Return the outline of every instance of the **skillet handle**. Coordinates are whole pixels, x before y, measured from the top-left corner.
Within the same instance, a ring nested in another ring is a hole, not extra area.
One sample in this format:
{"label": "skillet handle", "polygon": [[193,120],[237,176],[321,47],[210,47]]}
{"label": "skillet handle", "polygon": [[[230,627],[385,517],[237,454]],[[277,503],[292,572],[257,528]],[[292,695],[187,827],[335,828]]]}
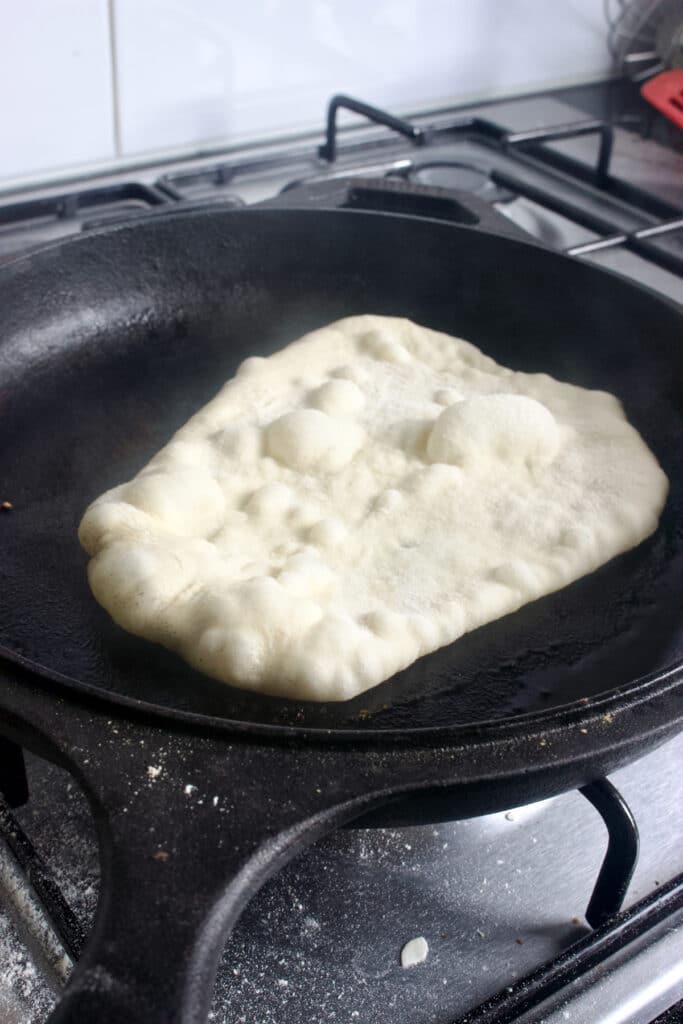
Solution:
{"label": "skillet handle", "polygon": [[418,750],[414,758],[400,752],[369,752],[324,741],[301,743],[292,735],[269,737],[250,727],[226,731],[166,720],[132,708],[112,713],[112,705],[82,696],[66,701],[53,683],[49,689],[20,669],[3,673],[0,691],[0,732],[8,739],[61,766],[73,775],[89,800],[98,831],[102,885],[94,926],[62,997],[47,1024],[202,1024],[207,1019],[216,972],[226,939],[247,902],[273,873],[327,832],[414,787],[449,773],[427,763]]}
{"label": "skillet handle", "polygon": [[462,227],[474,228],[528,242],[534,245],[534,239],[482,198],[469,192],[410,182],[397,176],[380,178],[342,177],[302,183],[284,190],[279,196],[256,205],[268,208],[303,209],[344,209],[374,212],[444,221]]}
{"label": "skillet handle", "polygon": [[371,801],[345,790],[338,770],[333,790],[319,785],[326,757],[320,751],[256,745],[146,727],[119,719],[114,745],[101,736],[107,757],[91,746],[87,764],[82,763],[84,782],[95,811],[101,847],[102,889],[94,929],[63,996],[49,1019],[50,1024],[200,1024],[207,1019],[215,976],[226,939],[247,902],[273,873],[320,836],[359,813]]}

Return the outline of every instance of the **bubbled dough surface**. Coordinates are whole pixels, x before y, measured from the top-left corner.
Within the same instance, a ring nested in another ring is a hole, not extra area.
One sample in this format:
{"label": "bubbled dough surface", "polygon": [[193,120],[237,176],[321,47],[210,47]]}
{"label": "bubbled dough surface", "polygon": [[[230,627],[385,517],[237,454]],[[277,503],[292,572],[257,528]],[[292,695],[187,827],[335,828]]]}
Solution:
{"label": "bubbled dough surface", "polygon": [[667,492],[667,479],[612,395],[501,367],[472,345],[401,319],[359,315],[319,329],[268,358],[249,358],[213,400],[194,416],[133,480],[102,495],[86,510],[78,536],[91,557],[88,576],[96,598],[123,628],[175,650],[201,672],[238,686],[294,698],[343,701],[381,682],[426,653],[589,572],[654,532]]}

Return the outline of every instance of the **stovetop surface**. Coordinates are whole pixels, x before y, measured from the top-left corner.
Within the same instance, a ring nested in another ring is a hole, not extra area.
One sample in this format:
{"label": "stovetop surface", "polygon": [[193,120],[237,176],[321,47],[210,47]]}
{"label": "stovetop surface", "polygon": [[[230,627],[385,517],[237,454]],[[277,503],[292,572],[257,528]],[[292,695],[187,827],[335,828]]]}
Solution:
{"label": "stovetop surface", "polygon": [[[601,819],[579,793],[571,793],[537,805],[469,821],[408,829],[340,831],[320,842],[266,885],[247,908],[226,948],[216,986],[211,1020],[224,1024],[267,1024],[271,1021],[344,1022],[450,1022],[559,953],[589,931],[583,915],[604,851],[606,835]],[[420,149],[376,126],[358,130],[341,139],[339,159],[331,168],[318,158],[311,138],[238,153],[210,153],[177,162],[150,163],[0,197],[0,263],[29,248],[102,223],[187,202],[255,203],[274,196],[291,183],[347,174],[386,175],[477,192],[535,237],[560,250],[592,245],[602,234],[508,188],[505,177],[520,175],[520,154],[491,147],[484,131],[460,127],[474,116],[514,133],[587,120],[589,113],[554,96],[540,96],[415,119],[435,129],[431,144]],[[527,1020],[591,1022],[648,1022],[683,995],[683,928],[676,917],[639,952],[603,965],[599,983],[570,987]],[[0,846],[0,1020],[5,1024],[37,1024],[44,1020],[69,969],[69,961],[17,876],[10,854]],[[29,757],[32,800],[15,815],[51,866],[69,904],[88,928],[94,917],[99,883],[95,836],[85,801],[73,782],[56,767]],[[683,871],[680,783],[683,765],[683,737],[679,737],[613,776],[635,814],[641,832],[641,856],[625,902],[630,906]],[[683,211],[683,154],[617,127],[611,165],[612,174],[657,195],[663,211],[635,210],[611,195],[589,188],[583,199],[609,214],[617,230],[627,233],[644,229]],[[618,244],[582,256],[633,278],[683,303],[683,276]],[[595,134],[547,144],[591,171],[597,157]],[[549,172],[556,194],[574,195],[558,167],[542,172],[530,164],[523,167],[526,183],[547,183]],[[428,942],[427,961],[409,969],[401,968],[400,950],[407,941],[422,935]],[[683,250],[683,230],[655,241],[673,254]],[[493,168],[504,183],[490,181]]]}
{"label": "stovetop surface", "polygon": [[[344,829],[322,840],[268,882],[250,903],[226,947],[215,989],[211,1020],[219,1024],[330,1022],[453,1024],[466,1012],[590,932],[583,915],[605,850],[607,834],[599,815],[577,791],[537,804],[471,820],[400,829]],[[84,797],[65,772],[34,757],[27,758],[32,801],[14,814],[50,865],[67,900],[87,928],[92,924],[100,886],[94,827]],[[642,851],[624,904],[630,907],[683,871],[679,792],[683,751],[683,734],[612,776],[638,821]],[[649,1017],[615,1016],[614,989],[623,990],[623,964],[603,970],[602,985],[575,991],[571,1017],[562,1018],[562,1001],[533,1022],[568,1019],[579,1024],[649,1021],[683,994],[683,921],[676,920],[650,944],[648,960],[629,962],[627,986],[631,999],[652,986],[651,959],[661,954],[669,972],[647,996]],[[38,1024],[45,1018],[63,978],[64,966],[56,950],[48,964],[39,921],[30,942],[43,950],[39,961],[25,950],[26,932],[0,913],[0,1019],[5,1024]],[[409,970],[400,967],[402,945],[420,935],[430,946],[426,962]],[[12,886],[0,865],[0,886],[5,901]]]}

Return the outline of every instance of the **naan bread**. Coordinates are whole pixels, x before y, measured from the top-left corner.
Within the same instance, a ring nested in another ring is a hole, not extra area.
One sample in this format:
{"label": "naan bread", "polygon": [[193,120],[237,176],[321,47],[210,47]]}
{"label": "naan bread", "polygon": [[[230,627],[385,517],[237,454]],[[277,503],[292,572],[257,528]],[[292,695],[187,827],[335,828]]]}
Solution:
{"label": "naan bread", "polygon": [[385,680],[417,658],[584,575],[654,532],[669,486],[664,474],[613,395],[502,367],[469,343],[394,317],[356,316],[317,330],[270,357],[247,359],[214,399],[190,419],[135,478],[98,498],[85,513],[78,536],[90,556],[89,579],[95,597],[124,629],[174,650],[200,671],[237,686],[293,698],[343,701]]}

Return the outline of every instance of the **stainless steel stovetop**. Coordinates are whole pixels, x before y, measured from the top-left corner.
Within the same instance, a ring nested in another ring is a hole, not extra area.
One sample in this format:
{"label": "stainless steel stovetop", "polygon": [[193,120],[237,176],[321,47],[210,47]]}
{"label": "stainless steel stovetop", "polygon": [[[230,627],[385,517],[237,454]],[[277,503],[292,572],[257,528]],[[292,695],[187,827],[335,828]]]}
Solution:
{"label": "stainless steel stovetop", "polygon": [[[605,851],[607,832],[595,810],[578,792],[485,818],[409,829],[345,830],[326,838],[273,879],[250,904],[227,946],[215,990],[211,1020],[219,1024],[267,1024],[272,1021],[449,1024],[459,1021],[598,1024],[649,1024],[683,997],[683,907],[676,878],[683,874],[682,735],[612,777],[636,817],[642,850],[624,905],[637,911],[592,934],[583,915]],[[421,148],[381,127],[367,126],[343,134],[334,165],[317,157],[318,137],[239,151],[207,154],[173,163],[143,165],[0,196],[0,261],[91,226],[141,214],[153,216],[179,202],[253,203],[270,198],[293,183],[345,175],[392,176],[475,192],[536,238],[627,275],[683,304],[683,154],[616,127],[608,178],[594,171],[602,132],[588,115],[554,94],[414,119],[430,136]],[[0,837],[0,1021],[4,1024],[38,1024],[46,1018],[69,972],[70,958],[6,841]],[[81,792],[61,770],[28,756],[30,801],[0,821],[0,828],[18,826],[46,862],[72,912],[87,931],[97,904],[98,870],[95,831]],[[400,965],[401,946],[418,935],[428,940],[426,962],[407,970]],[[559,138],[538,142],[538,132],[558,129]],[[537,971],[535,984],[522,982]]]}

